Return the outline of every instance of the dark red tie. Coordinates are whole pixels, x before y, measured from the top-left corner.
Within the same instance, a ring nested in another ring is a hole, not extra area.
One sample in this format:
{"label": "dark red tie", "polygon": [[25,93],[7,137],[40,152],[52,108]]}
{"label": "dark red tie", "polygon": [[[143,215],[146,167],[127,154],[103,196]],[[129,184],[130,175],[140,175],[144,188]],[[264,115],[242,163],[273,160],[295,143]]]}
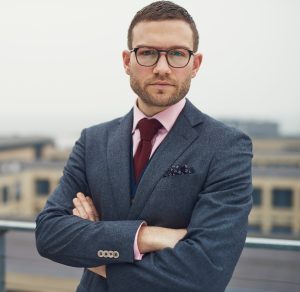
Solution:
{"label": "dark red tie", "polygon": [[148,162],[151,152],[152,148],[152,144],[151,142],[153,138],[157,133],[158,131],[162,126],[160,122],[158,120],[154,119],[149,119],[143,118],[145,119],[140,120],[137,126],[137,127],[140,131],[141,140],[140,141],[134,157],[134,163],[136,182],[138,182],[142,173],[144,168]]}

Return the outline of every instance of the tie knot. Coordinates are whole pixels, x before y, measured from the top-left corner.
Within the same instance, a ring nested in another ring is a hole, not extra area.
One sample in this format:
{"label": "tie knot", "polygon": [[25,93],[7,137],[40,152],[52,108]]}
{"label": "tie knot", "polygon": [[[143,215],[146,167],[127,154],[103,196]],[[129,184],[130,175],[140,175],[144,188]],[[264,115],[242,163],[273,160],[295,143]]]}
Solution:
{"label": "tie knot", "polygon": [[160,122],[159,121],[155,119],[151,119],[143,118],[143,119],[139,121],[137,127],[140,131],[141,140],[151,141],[155,135],[162,126]]}

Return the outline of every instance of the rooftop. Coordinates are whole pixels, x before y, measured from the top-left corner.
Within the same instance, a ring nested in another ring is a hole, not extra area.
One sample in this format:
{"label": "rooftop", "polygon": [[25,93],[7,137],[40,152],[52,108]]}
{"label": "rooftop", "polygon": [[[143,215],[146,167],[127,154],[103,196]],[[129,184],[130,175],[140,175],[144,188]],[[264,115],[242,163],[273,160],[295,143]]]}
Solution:
{"label": "rooftop", "polygon": [[253,176],[260,177],[276,177],[295,178],[300,178],[300,167],[298,166],[297,166],[271,165],[273,166],[253,166],[252,169]]}
{"label": "rooftop", "polygon": [[13,174],[32,169],[55,169],[59,170],[63,169],[64,166],[66,162],[61,160],[62,161],[46,160],[37,160],[33,161],[29,161],[31,162],[23,161],[12,161],[0,163],[0,175],[7,174]]}
{"label": "rooftop", "polygon": [[25,147],[29,146],[38,145],[40,146],[50,144],[50,145],[54,145],[54,141],[53,139],[48,137],[34,136],[25,137],[17,136],[10,136],[6,137],[0,137],[0,151],[7,150],[16,149]]}

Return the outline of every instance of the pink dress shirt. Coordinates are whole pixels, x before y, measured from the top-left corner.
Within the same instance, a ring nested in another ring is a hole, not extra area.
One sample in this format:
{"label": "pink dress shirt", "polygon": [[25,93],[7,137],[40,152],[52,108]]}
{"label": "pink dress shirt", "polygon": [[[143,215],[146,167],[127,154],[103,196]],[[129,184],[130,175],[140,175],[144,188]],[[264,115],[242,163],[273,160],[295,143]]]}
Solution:
{"label": "pink dress shirt", "polygon": [[[164,139],[173,126],[180,113],[184,107],[186,102],[184,97],[182,100],[155,115],[151,117],[147,117],[144,113],[140,111],[136,104],[135,105],[133,111],[133,126],[132,130],[133,152],[133,158],[134,156],[140,141],[140,131],[136,127],[139,121],[144,118],[153,118],[158,120],[163,126],[154,137],[152,141],[152,150],[150,156],[151,157],[160,144]],[[140,226],[136,234],[134,244],[134,260],[141,260],[144,255],[139,252],[137,241],[138,233],[142,225],[146,225],[146,221],[140,225]]]}

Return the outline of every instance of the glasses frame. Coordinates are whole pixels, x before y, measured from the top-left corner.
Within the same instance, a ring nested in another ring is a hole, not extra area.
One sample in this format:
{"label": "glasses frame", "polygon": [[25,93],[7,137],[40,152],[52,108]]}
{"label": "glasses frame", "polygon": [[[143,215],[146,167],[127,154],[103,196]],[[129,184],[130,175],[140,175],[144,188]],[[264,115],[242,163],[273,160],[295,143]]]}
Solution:
{"label": "glasses frame", "polygon": [[[147,67],[151,67],[157,64],[161,56],[161,52],[165,52],[166,54],[166,59],[169,66],[173,68],[182,68],[186,67],[189,63],[192,55],[193,56],[194,56],[194,52],[191,50],[184,48],[174,48],[167,50],[162,50],[150,47],[135,47],[129,51],[130,53],[134,52],[135,53],[135,57],[137,62],[140,66]],[[168,56],[168,52],[175,50],[178,49],[183,49],[189,52],[189,58],[186,64],[186,65],[178,67],[177,66],[173,66],[169,63]],[[158,56],[156,61],[154,64],[150,65],[144,65],[140,64],[138,60],[137,53],[138,49],[140,49],[141,48],[147,48],[155,50],[158,52]]]}

